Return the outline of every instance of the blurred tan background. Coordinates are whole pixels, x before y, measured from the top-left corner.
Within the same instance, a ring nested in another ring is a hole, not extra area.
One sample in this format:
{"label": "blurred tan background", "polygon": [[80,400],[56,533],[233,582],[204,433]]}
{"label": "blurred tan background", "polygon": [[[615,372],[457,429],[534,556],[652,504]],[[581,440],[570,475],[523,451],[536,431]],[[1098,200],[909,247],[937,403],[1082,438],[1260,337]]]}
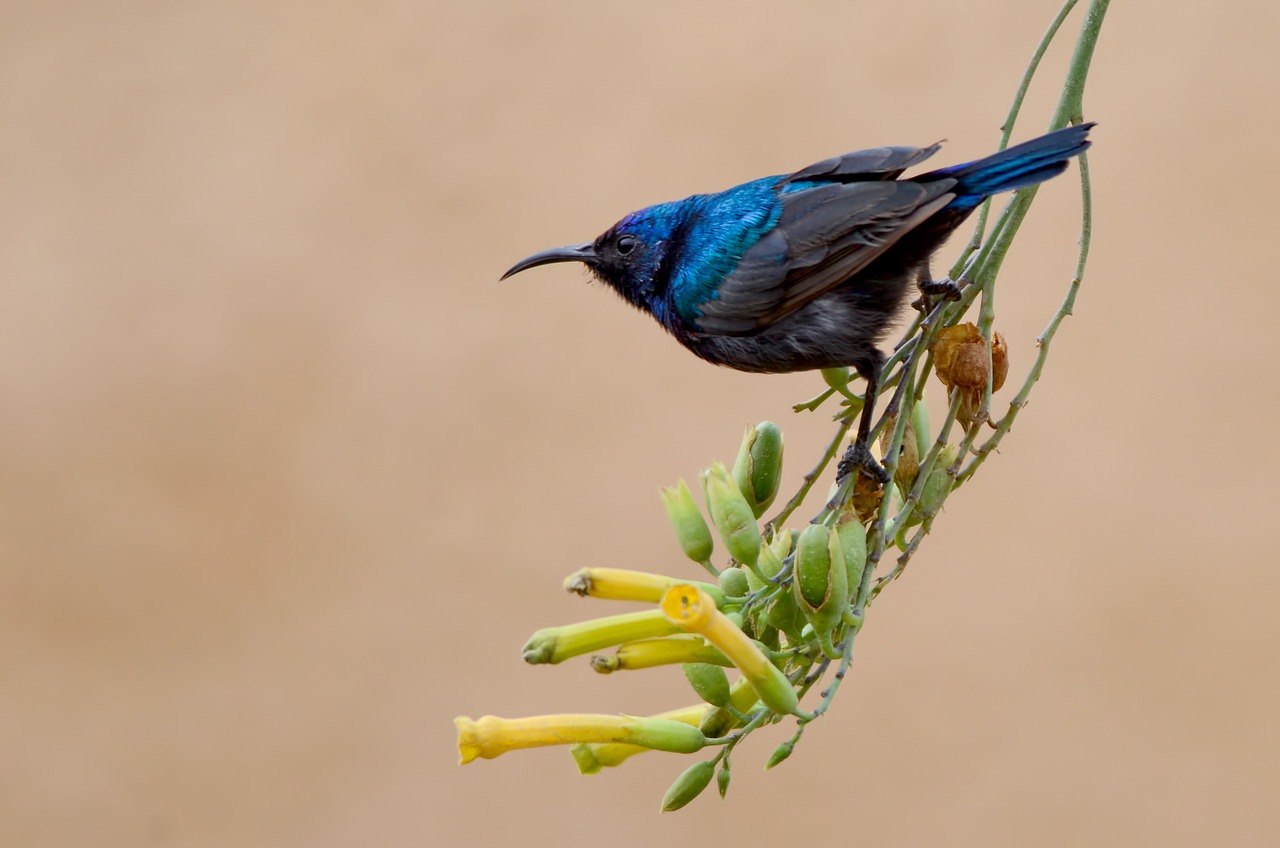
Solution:
{"label": "blurred tan background", "polygon": [[[0,18],[0,844],[7,846],[655,845],[659,839],[749,845],[821,837],[879,845],[1273,845],[1280,841],[1276,543],[1278,295],[1274,272],[1279,10],[1269,3],[1222,4],[1210,15],[1151,2],[1113,4],[1085,99],[1095,121],[1096,239],[1085,288],[1032,402],[999,456],[951,504],[912,567],[874,609],[842,698],[783,768],[758,770],[781,731],[740,749],[731,796],[659,817],[658,799],[686,761],[655,753],[599,777],[579,777],[564,750],[542,750],[457,768],[452,715],[659,710],[691,700],[679,672],[600,678],[579,665],[527,668],[517,650],[534,628],[619,609],[563,595],[560,578],[587,563],[694,571],[682,565],[654,490],[734,452],[744,424],[773,417],[787,430],[790,486],[826,444],[827,416],[789,413],[820,385],[817,376],[756,377],[706,367],[572,267],[542,269],[498,285],[500,272],[534,249],[591,238],[631,208],[797,168],[851,148],[949,139],[939,166],[989,153],[1025,60],[1058,6],[1053,2],[580,3],[3,3]],[[1074,173],[1045,189],[1002,277],[999,320],[1020,370],[1071,274],[1079,209]],[[1017,137],[1044,129],[1068,51],[1051,54]]]}

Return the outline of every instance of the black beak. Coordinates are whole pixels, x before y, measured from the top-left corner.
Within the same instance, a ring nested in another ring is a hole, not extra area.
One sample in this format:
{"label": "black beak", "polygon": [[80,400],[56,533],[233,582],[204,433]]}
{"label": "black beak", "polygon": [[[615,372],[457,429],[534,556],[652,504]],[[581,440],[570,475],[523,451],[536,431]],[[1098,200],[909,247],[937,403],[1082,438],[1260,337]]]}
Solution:
{"label": "black beak", "polygon": [[597,258],[593,243],[587,243],[553,248],[539,252],[525,258],[517,263],[501,276],[502,280],[522,271],[538,266],[551,263],[575,261],[585,263],[589,265],[594,264]]}

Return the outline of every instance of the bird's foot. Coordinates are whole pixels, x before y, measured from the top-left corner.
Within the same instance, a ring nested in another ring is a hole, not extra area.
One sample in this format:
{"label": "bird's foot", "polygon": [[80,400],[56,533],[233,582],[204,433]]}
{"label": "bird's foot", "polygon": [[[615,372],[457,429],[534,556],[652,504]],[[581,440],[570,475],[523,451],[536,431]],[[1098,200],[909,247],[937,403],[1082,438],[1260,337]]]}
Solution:
{"label": "bird's foot", "polygon": [[962,288],[958,283],[948,278],[933,280],[922,279],[917,281],[917,286],[922,296],[910,305],[919,311],[926,311],[930,306],[929,299],[938,298],[951,301],[955,301],[961,298]]}
{"label": "bird's foot", "polygon": [[887,472],[875,458],[865,442],[855,441],[847,450],[837,466],[837,479],[841,480],[858,470],[876,482],[882,484],[887,483],[890,478]]}
{"label": "bird's foot", "polygon": [[940,280],[922,280],[917,283],[922,294],[931,297],[941,297],[953,301],[961,299],[962,287],[956,282],[947,277]]}

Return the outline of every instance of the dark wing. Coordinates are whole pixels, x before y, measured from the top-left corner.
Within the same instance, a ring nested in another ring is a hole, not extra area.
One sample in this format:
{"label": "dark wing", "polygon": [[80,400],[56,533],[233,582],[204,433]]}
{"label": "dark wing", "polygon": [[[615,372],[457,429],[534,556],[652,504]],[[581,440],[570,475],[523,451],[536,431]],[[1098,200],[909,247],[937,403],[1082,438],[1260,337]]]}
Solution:
{"label": "dark wing", "polygon": [[696,321],[699,330],[725,335],[748,335],[783,318],[858,273],[909,232],[953,200],[954,179],[944,179],[922,184],[909,181],[836,182],[795,190],[779,196],[782,212],[774,228],[746,251],[738,265],[717,288],[717,297],[700,305],[701,316]]}
{"label": "dark wing", "polygon": [[820,161],[790,175],[786,182],[797,182],[814,180],[843,182],[853,181],[891,180],[897,178],[907,169],[931,157],[941,147],[939,142],[926,148],[891,146],[858,151]]}

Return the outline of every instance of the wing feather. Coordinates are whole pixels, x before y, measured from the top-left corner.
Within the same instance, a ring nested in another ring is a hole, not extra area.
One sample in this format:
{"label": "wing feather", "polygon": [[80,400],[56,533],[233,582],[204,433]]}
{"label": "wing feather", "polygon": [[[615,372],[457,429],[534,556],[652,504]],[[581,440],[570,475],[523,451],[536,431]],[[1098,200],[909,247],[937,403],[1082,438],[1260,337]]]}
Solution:
{"label": "wing feather", "polygon": [[701,305],[697,326],[701,331],[729,335],[747,335],[778,321],[863,270],[892,245],[955,198],[949,191],[956,181],[947,179],[926,183],[888,181],[831,183],[795,190],[781,196],[782,212],[774,228],[745,252],[737,267],[724,278],[715,298]]}

